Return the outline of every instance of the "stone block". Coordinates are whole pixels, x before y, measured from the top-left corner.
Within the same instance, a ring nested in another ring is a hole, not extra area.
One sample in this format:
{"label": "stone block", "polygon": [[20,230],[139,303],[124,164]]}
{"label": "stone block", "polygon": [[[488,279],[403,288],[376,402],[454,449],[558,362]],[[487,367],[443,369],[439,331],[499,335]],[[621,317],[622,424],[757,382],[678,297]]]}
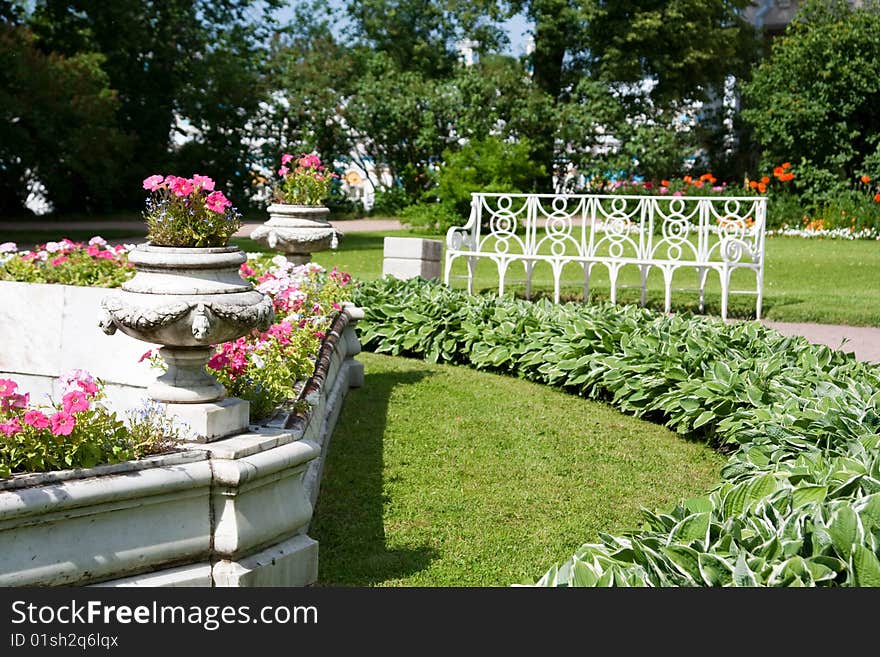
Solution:
{"label": "stone block", "polygon": [[115,579],[91,585],[93,587],[165,587],[169,588],[190,587],[212,587],[212,568],[209,563],[195,564],[166,569],[124,578]]}
{"label": "stone block", "polygon": [[383,261],[383,276],[389,275],[399,279],[406,279],[418,277],[425,279],[439,279],[441,271],[441,261],[411,259],[391,258],[386,257]]}
{"label": "stone block", "polygon": [[246,429],[249,424],[249,402],[233,397],[214,402],[189,404],[174,404],[170,403],[165,405],[166,414],[173,416],[187,423],[189,427],[198,437],[196,442],[208,442],[238,433]]}
{"label": "stone block", "polygon": [[247,557],[234,561],[223,560],[216,563],[213,568],[213,578],[215,586],[221,587],[290,587],[311,585],[317,580],[318,570],[318,542],[303,533]]}
{"label": "stone block", "polygon": [[443,242],[439,240],[416,238],[384,237],[384,258],[412,259],[438,261],[442,259]]}

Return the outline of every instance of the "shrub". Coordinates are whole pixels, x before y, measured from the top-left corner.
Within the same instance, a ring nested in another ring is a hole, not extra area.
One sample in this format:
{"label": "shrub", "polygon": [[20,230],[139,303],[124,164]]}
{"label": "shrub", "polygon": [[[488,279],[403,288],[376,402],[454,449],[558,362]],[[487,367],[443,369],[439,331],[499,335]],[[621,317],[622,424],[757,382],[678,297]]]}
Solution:
{"label": "shrub", "polygon": [[443,202],[419,203],[409,206],[400,212],[399,216],[402,223],[408,226],[411,231],[427,233],[444,234],[450,227],[463,225],[467,220],[468,215],[458,213],[452,204]]}
{"label": "shrub", "polygon": [[645,513],[645,526],[621,536],[603,535],[601,544],[584,545],[562,568],[552,568],[538,583],[553,585],[713,586],[718,585],[880,585],[880,368],[855,361],[850,355],[780,334],[753,322],[730,324],[683,315],[669,317],[631,306],[534,303],[490,296],[473,296],[418,279],[402,282],[387,278],[358,288],[355,299],[367,312],[360,325],[363,347],[377,351],[471,365],[562,387],[583,396],[607,400],[624,412],[661,422],[680,433],[701,438],[731,454],[720,485],[705,497],[684,501],[669,513]]}
{"label": "shrub", "polygon": [[394,187],[378,189],[375,193],[374,202],[369,214],[381,216],[393,216],[398,214],[402,210],[413,202],[413,198],[410,197],[402,186],[392,186]]}

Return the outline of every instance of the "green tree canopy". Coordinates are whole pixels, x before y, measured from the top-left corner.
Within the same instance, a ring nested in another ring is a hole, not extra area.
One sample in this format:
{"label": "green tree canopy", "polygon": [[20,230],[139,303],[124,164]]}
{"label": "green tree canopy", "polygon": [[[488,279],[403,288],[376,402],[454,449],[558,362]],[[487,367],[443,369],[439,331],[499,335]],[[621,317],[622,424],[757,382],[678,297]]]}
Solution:
{"label": "green tree canopy", "polygon": [[862,173],[880,174],[880,9],[876,2],[867,2],[862,8],[852,8],[845,3],[828,0],[813,0],[806,3],[784,35],[774,41],[770,57],[757,68],[751,81],[744,88],[746,105],[741,115],[750,125],[769,165],[788,160],[800,165],[801,175],[795,180],[810,196],[819,196],[830,181],[851,180]]}

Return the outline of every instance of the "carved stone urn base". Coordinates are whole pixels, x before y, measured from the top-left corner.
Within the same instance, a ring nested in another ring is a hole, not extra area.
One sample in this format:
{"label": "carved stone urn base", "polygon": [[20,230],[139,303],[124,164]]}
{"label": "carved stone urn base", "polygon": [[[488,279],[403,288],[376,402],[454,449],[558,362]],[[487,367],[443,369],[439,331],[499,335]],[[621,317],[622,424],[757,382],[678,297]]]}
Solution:
{"label": "carved stone urn base", "polygon": [[255,229],[249,237],[255,241],[273,250],[283,253],[289,262],[296,264],[304,264],[310,261],[312,253],[335,248],[342,233],[336,230],[327,220],[329,209],[322,206],[309,206],[278,204],[268,206],[269,220]]}
{"label": "carved stone urn base", "polygon": [[166,346],[158,349],[167,366],[166,372],[158,377],[147,389],[149,396],[156,401],[168,403],[199,403],[217,400],[225,396],[225,387],[206,371],[206,365],[214,351],[213,347],[176,347]]}

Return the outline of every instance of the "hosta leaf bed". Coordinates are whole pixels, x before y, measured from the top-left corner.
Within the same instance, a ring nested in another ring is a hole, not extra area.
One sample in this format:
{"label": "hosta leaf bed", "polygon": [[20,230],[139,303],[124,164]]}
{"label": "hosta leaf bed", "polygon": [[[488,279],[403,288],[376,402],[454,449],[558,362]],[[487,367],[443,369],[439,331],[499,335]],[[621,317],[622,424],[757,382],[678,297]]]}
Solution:
{"label": "hosta leaf bed", "polygon": [[783,335],[754,323],[731,324],[683,315],[671,317],[632,307],[563,305],[466,294],[416,279],[404,282],[385,279],[360,287],[354,301],[367,311],[360,327],[364,347],[379,352],[420,357],[501,372],[560,387],[586,397],[606,400],[625,412],[666,424],[682,434],[701,437],[730,455],[719,485],[703,497],[683,501],[668,513],[646,512],[642,528],[621,536],[602,535],[601,543],[583,545],[569,561],[551,569],[537,582],[542,585],[631,586],[880,586],[880,368],[855,361],[849,355]]}

